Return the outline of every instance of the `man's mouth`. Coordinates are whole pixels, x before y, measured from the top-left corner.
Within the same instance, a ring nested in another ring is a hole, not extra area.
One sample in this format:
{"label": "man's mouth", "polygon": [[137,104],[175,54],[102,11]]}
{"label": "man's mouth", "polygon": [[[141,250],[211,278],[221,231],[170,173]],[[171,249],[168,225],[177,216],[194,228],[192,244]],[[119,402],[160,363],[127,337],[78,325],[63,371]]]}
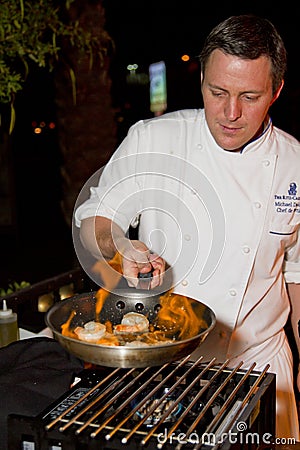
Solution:
{"label": "man's mouth", "polygon": [[227,134],[235,134],[241,130],[241,127],[232,127],[221,124],[220,125],[221,129]]}

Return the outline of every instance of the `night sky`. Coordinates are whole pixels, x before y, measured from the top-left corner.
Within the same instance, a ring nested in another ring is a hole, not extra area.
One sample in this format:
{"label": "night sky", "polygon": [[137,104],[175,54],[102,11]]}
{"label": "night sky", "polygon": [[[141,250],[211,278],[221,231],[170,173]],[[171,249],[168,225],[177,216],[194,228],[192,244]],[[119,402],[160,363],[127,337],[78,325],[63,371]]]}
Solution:
{"label": "night sky", "polygon": [[201,49],[204,39],[213,26],[230,15],[249,13],[258,14],[271,20],[277,28],[283,37],[293,62],[300,43],[299,34],[300,7],[289,1],[282,2],[282,7],[274,8],[274,2],[266,1],[211,2],[211,8],[207,1],[204,9],[204,2],[200,0],[184,0],[180,4],[162,0],[158,2],[137,0],[105,0],[104,5],[106,12],[106,26],[116,43],[117,56],[120,63],[127,63],[134,60],[142,65],[162,59],[171,62],[184,52],[196,57]]}
{"label": "night sky", "polygon": [[[116,50],[111,67],[113,83],[112,93],[116,107],[126,102],[130,96],[129,103],[135,112],[132,121],[150,116],[148,101],[148,92],[144,91],[129,93],[125,80],[127,72],[126,65],[135,63],[139,65],[137,72],[148,73],[149,64],[162,60],[166,62],[167,74],[168,111],[177,109],[202,106],[199,82],[200,68],[197,56],[199,54],[206,36],[215,25],[230,15],[252,13],[265,17],[272,21],[284,39],[288,54],[288,70],[283,91],[279,99],[272,108],[272,118],[281,127],[300,138],[299,124],[300,120],[298,108],[300,103],[298,64],[300,37],[300,8],[289,1],[283,2],[281,8],[274,6],[274,2],[266,1],[213,2],[209,3],[198,0],[188,0],[178,3],[163,0],[159,2],[135,0],[105,0],[104,5],[106,12],[106,27],[115,42]],[[192,58],[188,64],[182,62],[180,58],[185,52]]]}

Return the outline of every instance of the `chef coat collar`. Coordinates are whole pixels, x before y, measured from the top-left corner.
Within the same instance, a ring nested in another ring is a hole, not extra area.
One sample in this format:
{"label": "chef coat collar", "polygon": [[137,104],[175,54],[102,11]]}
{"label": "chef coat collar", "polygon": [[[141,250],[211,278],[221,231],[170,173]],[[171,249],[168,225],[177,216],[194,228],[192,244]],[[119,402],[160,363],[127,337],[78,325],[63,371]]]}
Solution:
{"label": "chef coat collar", "polygon": [[206,120],[204,122],[206,131],[216,145],[216,148],[225,153],[230,155],[235,156],[242,154],[249,153],[251,150],[251,153],[257,149],[259,149],[263,141],[265,141],[269,136],[271,132],[272,128],[272,122],[271,117],[267,116],[264,122],[263,131],[256,137],[252,140],[246,144],[240,152],[237,152],[225,150],[217,144],[214,138],[211,133]]}
{"label": "chef coat collar", "polygon": [[245,151],[249,151],[255,147],[256,147],[256,145],[252,145],[258,141],[261,141],[263,136],[265,137],[268,133],[267,133],[271,128],[272,122],[271,117],[267,116],[264,121],[263,125],[263,129],[261,133],[252,140],[245,145],[240,152],[240,153],[244,153]]}

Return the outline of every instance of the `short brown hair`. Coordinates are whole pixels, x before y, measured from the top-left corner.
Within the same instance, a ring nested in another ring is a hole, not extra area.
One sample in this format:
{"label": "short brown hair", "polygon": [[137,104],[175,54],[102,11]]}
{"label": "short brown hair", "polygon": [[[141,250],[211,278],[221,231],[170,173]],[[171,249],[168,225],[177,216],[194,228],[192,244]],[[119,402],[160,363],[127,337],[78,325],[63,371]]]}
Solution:
{"label": "short brown hair", "polygon": [[287,54],[284,43],[281,37],[273,24],[267,19],[250,14],[244,15],[231,16],[212,29],[205,41],[200,56],[201,67],[203,75],[205,74],[205,68],[210,55],[216,48],[227,54],[233,55],[244,59],[256,59],[262,56],[266,56],[271,60],[272,84],[273,93],[276,92],[285,76],[287,63]]}

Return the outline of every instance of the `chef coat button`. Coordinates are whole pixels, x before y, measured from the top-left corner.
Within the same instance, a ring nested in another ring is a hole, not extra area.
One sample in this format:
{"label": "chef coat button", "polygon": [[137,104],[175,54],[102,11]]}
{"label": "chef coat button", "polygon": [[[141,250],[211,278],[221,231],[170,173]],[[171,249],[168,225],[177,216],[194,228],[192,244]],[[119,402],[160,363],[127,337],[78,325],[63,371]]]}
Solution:
{"label": "chef coat button", "polygon": [[188,281],[187,280],[183,280],[181,284],[183,285],[181,286],[187,286],[188,285]]}
{"label": "chef coat button", "polygon": [[202,149],[202,145],[203,144],[199,143],[196,145],[198,149]]}
{"label": "chef coat button", "polygon": [[270,161],[268,160],[264,160],[263,163],[264,166],[267,167],[270,165]]}
{"label": "chef coat button", "polygon": [[191,236],[189,234],[185,234],[187,235],[184,235],[184,239],[187,241],[190,241],[191,240]]}
{"label": "chef coat button", "polygon": [[261,208],[261,203],[259,202],[255,202],[254,204],[257,209]]}
{"label": "chef coat button", "polygon": [[250,253],[250,248],[248,246],[244,246],[243,249],[243,253],[247,254]]}
{"label": "chef coat button", "polygon": [[234,297],[235,295],[236,297],[237,293],[235,289],[230,289],[229,292],[230,296]]}

